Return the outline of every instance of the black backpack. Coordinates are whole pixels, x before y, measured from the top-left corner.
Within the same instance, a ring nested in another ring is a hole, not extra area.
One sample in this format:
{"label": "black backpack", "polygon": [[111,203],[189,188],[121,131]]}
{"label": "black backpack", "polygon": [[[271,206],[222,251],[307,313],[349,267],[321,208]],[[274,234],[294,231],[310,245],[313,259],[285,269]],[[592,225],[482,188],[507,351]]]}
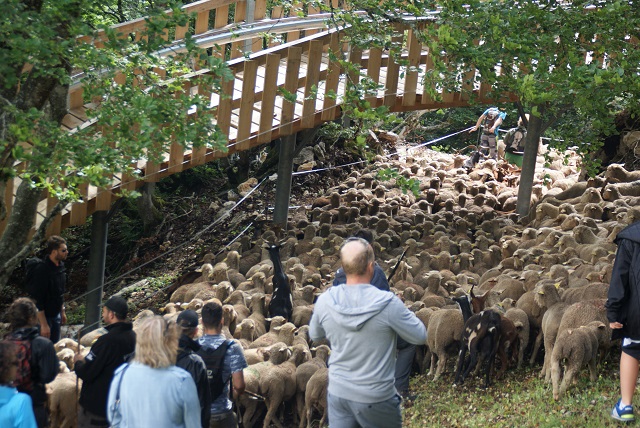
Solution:
{"label": "black backpack", "polygon": [[212,401],[216,400],[223,392],[226,382],[222,377],[222,373],[224,365],[224,360],[226,352],[231,343],[230,341],[226,340],[216,349],[202,347],[198,350],[197,354],[201,356],[206,366],[209,385]]}
{"label": "black backpack", "polygon": [[511,153],[523,153],[524,151],[525,145],[526,129],[520,127],[509,129],[504,138],[505,151]]}
{"label": "black backpack", "polygon": [[33,380],[31,363],[32,355],[32,347],[31,340],[18,337],[8,334],[4,339],[16,345],[17,350],[16,354],[18,367],[16,377],[12,385],[17,388],[22,392],[29,392],[33,390]]}
{"label": "black backpack", "polygon": [[37,257],[33,257],[25,261],[25,270],[26,272],[24,286],[25,290],[31,294],[32,294],[34,290],[31,290],[31,284],[35,273],[40,266],[44,265],[45,261]]}

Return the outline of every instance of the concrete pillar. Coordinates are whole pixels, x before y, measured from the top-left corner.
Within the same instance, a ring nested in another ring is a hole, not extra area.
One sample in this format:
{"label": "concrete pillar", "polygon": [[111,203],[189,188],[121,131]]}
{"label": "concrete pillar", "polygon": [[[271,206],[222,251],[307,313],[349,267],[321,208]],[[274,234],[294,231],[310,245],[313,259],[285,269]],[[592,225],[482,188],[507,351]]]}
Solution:
{"label": "concrete pillar", "polygon": [[275,204],[273,220],[274,224],[280,226],[285,230],[287,225],[288,213],[290,202],[291,185],[293,168],[293,162],[296,139],[296,134],[281,138],[279,146],[279,156],[276,189]]}
{"label": "concrete pillar", "polygon": [[[246,5],[246,16],[245,23],[249,24],[255,22],[255,0],[247,0]],[[252,39],[250,38],[244,41],[244,48],[243,50],[245,54],[252,54]]]}
{"label": "concrete pillar", "polygon": [[101,308],[104,280],[104,276],[106,257],[108,222],[108,215],[107,211],[97,211],[92,216],[92,221],[91,246],[88,270],[88,278],[86,302],[85,320],[84,326],[81,331],[81,336],[100,327],[99,321],[101,317]]}

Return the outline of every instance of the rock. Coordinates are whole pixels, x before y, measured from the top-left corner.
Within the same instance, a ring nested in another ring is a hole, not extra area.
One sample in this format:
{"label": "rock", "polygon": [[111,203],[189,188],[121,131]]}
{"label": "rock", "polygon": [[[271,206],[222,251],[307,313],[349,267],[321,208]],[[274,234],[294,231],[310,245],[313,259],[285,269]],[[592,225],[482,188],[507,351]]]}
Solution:
{"label": "rock", "polygon": [[258,183],[258,182],[257,178],[251,177],[246,181],[240,184],[237,188],[239,194],[243,197],[247,195]]}
{"label": "rock", "polygon": [[305,171],[310,171],[312,170],[316,163],[313,161],[312,161],[300,165],[297,170],[298,172]]}
{"label": "rock", "polygon": [[304,147],[299,153],[293,160],[293,164],[296,165],[301,165],[315,161],[314,160],[314,151],[312,147]]}

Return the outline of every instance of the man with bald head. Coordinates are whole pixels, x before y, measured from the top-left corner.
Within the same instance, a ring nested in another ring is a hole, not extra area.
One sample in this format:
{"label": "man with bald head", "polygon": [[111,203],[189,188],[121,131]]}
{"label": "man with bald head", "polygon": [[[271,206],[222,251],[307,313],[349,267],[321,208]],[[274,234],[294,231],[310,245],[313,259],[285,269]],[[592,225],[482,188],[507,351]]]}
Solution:
{"label": "man with bald head", "polygon": [[401,399],[394,385],[396,342],[398,336],[413,344],[426,343],[426,329],[413,313],[391,292],[381,290],[371,285],[375,263],[373,249],[367,241],[361,238],[349,238],[340,250],[342,267],[346,275],[346,284],[331,287],[318,298],[310,324],[310,336],[314,341],[327,337],[332,349],[329,361],[329,381],[328,394],[329,418],[332,428],[371,427],[402,427],[402,419],[400,405]]}

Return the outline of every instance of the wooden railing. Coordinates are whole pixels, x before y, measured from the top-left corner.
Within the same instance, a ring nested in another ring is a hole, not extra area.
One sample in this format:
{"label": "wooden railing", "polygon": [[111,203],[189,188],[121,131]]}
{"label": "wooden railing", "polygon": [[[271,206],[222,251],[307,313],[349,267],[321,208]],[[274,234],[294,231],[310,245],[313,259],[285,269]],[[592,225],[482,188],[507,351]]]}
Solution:
{"label": "wooden railing", "polygon": [[[228,138],[227,151],[215,150],[204,147],[191,151],[174,142],[161,163],[152,163],[140,158],[134,166],[142,172],[139,177],[116,175],[110,188],[99,189],[86,186],[81,189],[83,200],[68,207],[53,221],[46,233],[55,235],[68,226],[83,224],[94,211],[107,210],[123,189],[132,190],[147,182],[153,182],[195,166],[264,144],[278,138],[334,120],[342,114],[340,104],[345,93],[347,78],[356,83],[366,75],[384,88],[367,98],[373,107],[385,105],[393,112],[463,106],[469,105],[469,91],[440,92],[440,100],[432,99],[418,77],[432,66],[428,51],[419,41],[412,29],[398,26],[398,39],[405,47],[402,58],[409,67],[400,65],[385,51],[378,49],[362,51],[348,46],[341,31],[316,29],[320,32],[299,38],[300,30],[287,31],[289,41],[227,62],[235,78],[222,84],[222,94],[208,93],[206,88],[191,87],[186,89],[210,96],[213,107],[212,119]],[[197,14],[194,28],[202,34],[210,29],[203,24],[210,21],[210,13],[214,11],[214,27],[227,25],[229,0],[213,0],[190,5]],[[77,127],[91,126],[87,119],[81,93],[81,83],[72,88],[70,96],[70,112],[63,124],[71,130]],[[465,89],[474,92],[480,102],[491,102],[484,97],[489,88],[480,83],[473,72],[464,79]],[[57,202],[54,198],[46,197],[40,202],[36,227]],[[329,51],[360,68],[360,74],[351,72],[347,75],[338,62],[330,59]],[[137,21],[120,26],[121,31],[131,33],[139,31],[141,23]],[[236,21],[241,15],[243,2],[236,2]],[[8,191],[5,196],[10,208],[14,192]],[[286,94],[295,94],[295,103],[288,101]],[[10,189],[14,189],[20,182],[16,179]],[[210,71],[198,70],[192,76]],[[231,44],[240,42],[228,40]]]}

